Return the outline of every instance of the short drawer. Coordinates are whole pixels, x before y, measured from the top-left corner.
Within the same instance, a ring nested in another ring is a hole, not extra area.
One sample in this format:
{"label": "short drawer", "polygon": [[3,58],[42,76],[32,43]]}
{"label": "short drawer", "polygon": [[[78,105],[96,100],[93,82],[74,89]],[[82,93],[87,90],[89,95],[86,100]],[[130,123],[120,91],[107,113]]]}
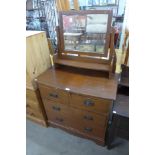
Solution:
{"label": "short drawer", "polygon": [[97,98],[93,98],[88,96],[73,94],[72,92],[71,96],[71,100],[70,104],[75,107],[86,110],[91,111],[97,113],[104,114],[108,114],[112,105],[112,101],[110,100],[103,99]]}
{"label": "short drawer", "polygon": [[68,104],[68,98],[69,96],[67,91],[64,91],[53,87],[49,87],[39,84],[40,94],[41,92],[42,99],[47,99],[55,101],[60,103],[67,104]]}
{"label": "short drawer", "polygon": [[44,104],[46,112],[48,119],[50,122],[54,122],[62,125],[69,126],[70,126],[71,123],[70,118],[70,114],[69,114],[70,112],[69,107],[62,104],[56,103],[52,101],[48,100],[44,100]]}
{"label": "short drawer", "polygon": [[84,124],[89,126],[89,125],[93,126],[102,127],[106,127],[108,118],[108,115],[102,116],[104,115],[95,114],[95,113],[83,110],[80,110],[76,108],[71,108],[71,112],[73,117],[74,117],[74,122],[76,119],[76,123],[77,121],[79,125],[80,124],[84,125]]}

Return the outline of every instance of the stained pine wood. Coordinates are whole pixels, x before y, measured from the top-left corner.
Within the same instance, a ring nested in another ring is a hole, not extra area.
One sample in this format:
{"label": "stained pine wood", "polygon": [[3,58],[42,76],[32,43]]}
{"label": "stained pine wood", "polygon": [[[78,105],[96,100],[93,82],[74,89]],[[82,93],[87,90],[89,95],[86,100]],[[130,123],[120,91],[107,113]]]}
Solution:
{"label": "stained pine wood", "polygon": [[39,76],[38,76],[37,80],[39,84],[44,84],[45,86],[49,86],[58,88],[62,90],[66,90],[66,88],[70,90],[68,91],[71,92],[79,94],[87,95],[89,96],[101,98],[114,100],[116,99],[117,83],[115,80],[116,79],[110,79],[104,78],[104,73],[95,71],[85,70],[80,69],[76,68],[68,67],[64,66],[60,66],[57,68],[51,68]]}
{"label": "stained pine wood", "polygon": [[76,108],[75,108],[71,106],[70,109],[70,110],[72,113],[73,119],[74,117],[74,122],[72,123],[75,123],[79,125],[80,124],[82,124],[88,126],[92,125],[105,128],[107,119],[108,119],[108,115],[100,115],[95,113],[80,109]]}
{"label": "stained pine wood", "polygon": [[43,85],[40,84],[39,87],[42,97],[42,99],[48,99],[59,103],[68,104],[69,97],[69,93],[68,92],[61,89],[59,89],[55,87],[50,87]]}
{"label": "stained pine wood", "polygon": [[82,68],[89,69],[94,70],[92,69],[103,71],[109,71],[110,67],[108,64],[104,64],[94,63],[85,62],[79,61],[70,60],[62,59],[56,59],[55,62],[56,64],[60,64],[68,66],[74,66],[72,67]]}
{"label": "stained pine wood", "polygon": [[[87,52],[87,53],[72,51],[65,51],[63,45],[63,35],[61,31],[64,28],[62,27],[61,26],[62,22],[60,19],[60,26],[57,27],[57,36],[59,41],[58,46],[58,53],[53,57],[54,61],[55,64],[59,64],[64,65],[76,67],[89,69],[96,70],[101,70],[106,72],[110,75],[107,77],[111,78],[111,76],[115,73],[116,65],[116,55],[114,47],[114,28],[111,28],[111,32],[108,36],[108,40],[110,40],[110,45],[107,42],[107,50],[106,55],[108,56],[103,58],[105,59],[98,59],[93,56],[103,56],[103,54],[93,53]],[[79,55],[75,57],[76,56],[67,55],[71,53],[76,53]],[[110,49],[108,49],[109,47],[110,46]],[[62,13],[61,11],[60,15]],[[87,57],[88,56],[90,57]]]}
{"label": "stained pine wood", "polygon": [[[83,132],[85,134],[93,137],[95,136],[103,139],[106,128],[105,128],[108,116],[102,116],[87,112],[88,111],[82,111],[74,108],[70,106],[61,104],[62,103],[57,103],[53,101],[47,100],[45,98],[44,102],[44,105],[46,110],[47,116],[49,121],[60,125],[65,126],[69,128],[72,128],[79,131],[79,132]],[[91,117],[89,116],[93,117],[93,120],[89,120],[88,117]],[[87,118],[84,117],[88,116],[87,117]]]}
{"label": "stained pine wood", "polygon": [[117,82],[113,79],[108,79],[103,77],[104,73],[100,71],[90,70],[83,69],[63,66],[56,66],[58,67],[53,67],[49,69],[38,77],[37,80],[46,112],[48,119],[48,124],[54,127],[58,127],[70,133],[86,138],[93,140],[97,143],[104,145],[105,141],[105,135],[106,131],[113,100],[115,100],[116,96],[117,86]]}
{"label": "stained pine wood", "polygon": [[[89,111],[90,111],[101,114],[101,115],[108,114],[110,109],[111,109],[112,101],[110,100],[101,99],[88,96],[84,95],[79,95],[72,93],[71,92],[71,97],[72,103],[71,101],[72,106],[77,107],[75,108],[83,109]],[[87,106],[86,107],[86,102],[88,102]],[[89,104],[90,102],[90,106]]]}
{"label": "stained pine wood", "polygon": [[[61,45],[60,44],[61,50],[58,52],[64,52],[66,51],[64,47],[64,41],[63,37],[64,39],[63,24],[63,15],[80,15],[95,14],[107,14],[108,16],[107,26],[106,39],[106,43],[104,51],[105,52],[101,54],[102,56],[107,57],[108,53],[108,51],[110,40],[111,27],[112,17],[112,11],[110,10],[85,10],[79,11],[76,10],[72,11],[59,11],[59,27],[60,27],[59,29],[60,41],[59,41]],[[68,50],[67,52],[75,53],[75,51]],[[81,51],[83,54],[87,54],[86,53],[89,55],[89,51],[88,54],[87,52],[83,52]],[[114,42],[114,40],[111,40],[111,42]],[[97,53],[96,55],[98,55]]]}
{"label": "stained pine wood", "polygon": [[54,122],[58,124],[61,124],[65,126],[71,126],[71,121],[69,120],[71,120],[70,116],[71,112],[69,108],[67,107],[69,106],[66,106],[60,103],[53,101],[44,99],[44,103],[43,101],[45,107],[47,116],[49,121]]}

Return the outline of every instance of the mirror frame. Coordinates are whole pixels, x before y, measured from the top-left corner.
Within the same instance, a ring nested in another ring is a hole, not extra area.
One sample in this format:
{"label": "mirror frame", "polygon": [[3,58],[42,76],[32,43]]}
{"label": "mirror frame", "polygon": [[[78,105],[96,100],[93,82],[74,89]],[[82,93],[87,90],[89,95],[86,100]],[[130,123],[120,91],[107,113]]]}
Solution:
{"label": "mirror frame", "polygon": [[[59,54],[65,53],[66,55],[67,53],[74,54],[81,54],[89,56],[93,56],[106,57],[108,56],[108,51],[110,44],[110,37],[112,22],[112,10],[92,10],[80,11],[76,11],[70,10],[72,11],[60,11],[59,14],[59,29],[60,27],[59,32],[59,52],[60,52]],[[65,50],[64,42],[63,27],[63,15],[86,15],[88,14],[108,14],[107,30],[106,37],[106,43],[104,49],[104,53],[87,52],[77,51]]]}

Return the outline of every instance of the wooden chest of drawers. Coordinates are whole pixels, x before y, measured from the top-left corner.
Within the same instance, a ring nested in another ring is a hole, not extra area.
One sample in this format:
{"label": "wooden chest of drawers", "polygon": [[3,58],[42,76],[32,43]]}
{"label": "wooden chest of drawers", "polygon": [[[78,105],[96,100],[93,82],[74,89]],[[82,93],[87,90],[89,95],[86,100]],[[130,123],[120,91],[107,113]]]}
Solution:
{"label": "wooden chest of drawers", "polygon": [[93,140],[97,143],[104,145],[105,141],[105,134],[113,102],[115,100],[116,94],[117,84],[115,80],[111,79],[107,79],[103,78],[103,73],[97,72],[95,74],[87,70],[83,71],[79,69],[70,68],[69,67],[60,66],[56,68],[52,68],[40,75],[37,79],[38,84],[41,95],[48,120],[48,124],[52,126],[61,128],[69,132],[79,136]]}
{"label": "wooden chest of drawers", "polygon": [[36,90],[37,88],[36,82],[34,80],[35,78],[49,68],[50,68],[51,64],[50,59],[50,54],[47,40],[46,33],[47,32],[41,31],[26,31],[26,88],[33,90]]}
{"label": "wooden chest of drawers", "polygon": [[42,103],[39,91],[37,85],[36,81],[35,83],[35,78],[49,68],[50,68],[51,64],[50,59],[50,54],[47,40],[46,35],[46,33],[42,31],[26,31],[26,89],[27,87],[26,94],[26,114],[27,118],[28,118],[43,125],[46,125],[45,117],[43,112],[42,111]]}

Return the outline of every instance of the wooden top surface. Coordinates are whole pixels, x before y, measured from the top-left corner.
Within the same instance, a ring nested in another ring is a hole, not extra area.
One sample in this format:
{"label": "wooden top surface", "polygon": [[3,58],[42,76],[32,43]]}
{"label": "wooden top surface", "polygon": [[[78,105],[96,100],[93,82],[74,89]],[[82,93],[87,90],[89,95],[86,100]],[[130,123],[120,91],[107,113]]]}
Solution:
{"label": "wooden top surface", "polygon": [[46,31],[34,31],[28,30],[30,31],[26,31],[26,37],[30,37],[30,36],[34,35],[45,32]]}
{"label": "wooden top surface", "polygon": [[116,99],[117,85],[117,81],[113,79],[104,78],[103,74],[105,73],[101,72],[86,70],[71,67],[67,67],[61,66],[62,67],[55,68],[51,68],[39,76],[38,76],[37,80],[39,84],[43,84],[47,86],[51,86],[65,90],[69,88],[69,91],[72,92],[79,94],[88,95],[93,96],[91,97],[96,97],[114,100]]}

